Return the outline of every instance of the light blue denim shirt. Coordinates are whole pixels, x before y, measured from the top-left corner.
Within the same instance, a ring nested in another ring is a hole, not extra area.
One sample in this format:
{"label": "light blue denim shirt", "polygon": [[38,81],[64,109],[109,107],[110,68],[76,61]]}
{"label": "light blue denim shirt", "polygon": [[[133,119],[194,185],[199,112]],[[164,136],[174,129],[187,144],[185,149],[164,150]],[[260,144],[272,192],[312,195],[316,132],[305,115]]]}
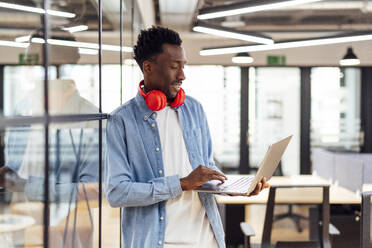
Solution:
{"label": "light blue denim shirt", "polygon": [[[106,188],[107,199],[112,207],[122,207],[122,217],[123,243],[125,248],[143,248],[164,247],[166,201],[182,194],[179,175],[164,176],[164,172],[160,140],[156,119],[156,113],[147,107],[142,96],[138,95],[117,109],[110,115],[107,125]],[[187,96],[183,105],[176,108],[183,134],[190,162],[194,170],[200,164],[218,170],[213,161],[211,139],[205,114],[200,103],[191,97]],[[224,234],[222,224],[215,200],[212,194],[199,193],[200,198],[203,205],[220,248],[225,247]]]}

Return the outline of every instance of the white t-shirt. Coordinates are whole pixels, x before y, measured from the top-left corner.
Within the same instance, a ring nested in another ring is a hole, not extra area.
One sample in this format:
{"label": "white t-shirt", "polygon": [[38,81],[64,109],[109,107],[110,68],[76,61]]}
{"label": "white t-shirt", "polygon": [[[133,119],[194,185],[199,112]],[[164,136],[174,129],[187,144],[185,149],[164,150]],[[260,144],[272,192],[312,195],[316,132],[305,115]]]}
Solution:
{"label": "white t-shirt", "polygon": [[[190,247],[197,248],[206,247],[211,248],[218,247],[211,226],[201,202],[198,193],[194,191],[183,191],[183,193],[177,197],[166,202],[166,224],[164,248],[171,248]],[[165,176],[169,176],[177,174],[182,178],[186,176],[192,171],[192,167],[190,163],[177,113],[173,108],[167,106],[162,110],[157,112],[157,116],[156,120],[159,132],[161,144],[164,169]]]}

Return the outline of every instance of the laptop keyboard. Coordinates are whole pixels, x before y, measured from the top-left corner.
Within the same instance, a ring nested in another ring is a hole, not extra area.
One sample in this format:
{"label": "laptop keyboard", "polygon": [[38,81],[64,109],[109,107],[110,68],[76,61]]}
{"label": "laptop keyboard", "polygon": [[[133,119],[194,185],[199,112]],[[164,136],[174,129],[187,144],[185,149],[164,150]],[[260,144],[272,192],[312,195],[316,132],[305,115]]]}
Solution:
{"label": "laptop keyboard", "polygon": [[[218,191],[227,192],[241,193],[243,194],[248,192],[248,190],[252,183],[254,179],[254,176],[248,176],[246,177],[242,177],[233,182],[230,183],[225,186],[224,185],[220,185],[220,190]],[[227,180],[226,182],[228,182]]]}

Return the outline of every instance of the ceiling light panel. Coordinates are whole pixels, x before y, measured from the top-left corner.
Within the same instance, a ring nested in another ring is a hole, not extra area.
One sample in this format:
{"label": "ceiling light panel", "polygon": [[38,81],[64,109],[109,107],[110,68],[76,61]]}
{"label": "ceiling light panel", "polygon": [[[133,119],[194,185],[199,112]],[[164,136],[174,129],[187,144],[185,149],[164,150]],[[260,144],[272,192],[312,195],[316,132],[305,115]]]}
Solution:
{"label": "ceiling light panel", "polygon": [[244,14],[271,10],[284,8],[297,5],[312,3],[321,1],[323,0],[281,0],[283,1],[273,0],[265,1],[265,3],[261,3],[264,1],[256,0],[252,0],[254,1],[249,1],[234,3],[233,4],[214,7],[209,8],[201,9],[197,18],[200,20],[212,19],[217,18]]}
{"label": "ceiling light panel", "polygon": [[29,43],[21,43],[13,41],[10,41],[0,40],[0,46],[14,47],[23,48],[27,48],[29,45]]}
{"label": "ceiling light panel", "polygon": [[274,42],[271,38],[265,37],[261,35],[245,32],[236,31],[232,29],[204,24],[195,24],[197,25],[193,27],[193,31],[209,34],[218,36],[223,37],[235,39],[247,41],[256,43],[265,44],[273,44]]}
{"label": "ceiling light panel", "polygon": [[258,45],[240,46],[217,48],[205,49],[200,51],[200,55],[204,56],[215,55],[229,54],[243,52],[252,52],[273,50],[277,50],[282,49],[303,47],[312,46],[324,45],[344,43],[361,41],[372,40],[372,34],[371,33],[367,34],[353,35],[348,36],[336,37],[326,37],[317,39],[313,39],[296,41],[290,41],[277,43],[270,45]]}
{"label": "ceiling light panel", "polygon": [[0,8],[4,8],[22,11],[36,13],[41,14],[45,14],[45,12],[50,15],[60,17],[71,18],[73,18],[77,15],[73,13],[59,11],[53,10],[49,10],[45,11],[44,9],[40,8],[32,7],[21,5],[8,3],[0,2]]}
{"label": "ceiling light panel", "polygon": [[[48,43],[52,45],[75,47],[93,49],[99,49],[99,45],[96,43],[81,42],[64,40],[54,39],[48,39]],[[120,52],[120,46],[114,45],[108,45],[102,44],[102,50],[111,51],[116,51]],[[32,38],[31,42],[38,43],[44,44],[44,39],[40,38]],[[133,51],[132,47],[129,47],[123,46],[122,49],[123,52],[131,52]]]}
{"label": "ceiling light panel", "polygon": [[75,26],[62,28],[62,30],[67,31],[71,33],[73,33],[83,31],[88,30],[88,26],[86,25],[77,25],[79,26]]}

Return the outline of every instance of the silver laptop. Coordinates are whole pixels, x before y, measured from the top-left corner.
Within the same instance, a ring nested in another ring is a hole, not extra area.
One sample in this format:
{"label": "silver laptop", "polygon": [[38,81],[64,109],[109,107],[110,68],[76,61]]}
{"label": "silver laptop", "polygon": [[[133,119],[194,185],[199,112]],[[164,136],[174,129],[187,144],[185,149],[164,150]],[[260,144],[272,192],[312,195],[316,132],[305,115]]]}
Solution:
{"label": "silver laptop", "polygon": [[218,194],[237,195],[248,195],[254,190],[256,186],[261,180],[264,176],[268,180],[271,178],[277,167],[280,161],[282,156],[288,145],[293,135],[291,135],[270,146],[255,176],[241,176],[237,175],[227,176],[229,178],[223,183],[218,180],[213,180],[209,181],[196,189],[194,190],[201,192],[206,192]]}

